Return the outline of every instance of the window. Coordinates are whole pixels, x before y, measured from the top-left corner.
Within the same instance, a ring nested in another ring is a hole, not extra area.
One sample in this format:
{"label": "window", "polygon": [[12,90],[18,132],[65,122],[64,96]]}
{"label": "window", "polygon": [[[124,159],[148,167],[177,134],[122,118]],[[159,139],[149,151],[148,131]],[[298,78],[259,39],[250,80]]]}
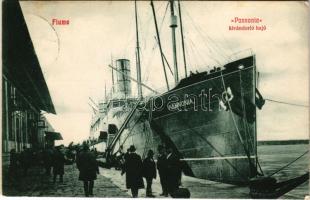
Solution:
{"label": "window", "polygon": [[[27,143],[27,134],[26,119],[28,118],[24,117],[23,118],[21,126],[22,128],[21,127],[23,142],[26,143]],[[25,113],[24,113],[25,115],[27,114]]]}
{"label": "window", "polygon": [[21,142],[21,136],[20,131],[21,133],[20,125],[20,121],[19,117],[16,117],[16,125],[15,123],[16,131],[16,136],[17,142]]}

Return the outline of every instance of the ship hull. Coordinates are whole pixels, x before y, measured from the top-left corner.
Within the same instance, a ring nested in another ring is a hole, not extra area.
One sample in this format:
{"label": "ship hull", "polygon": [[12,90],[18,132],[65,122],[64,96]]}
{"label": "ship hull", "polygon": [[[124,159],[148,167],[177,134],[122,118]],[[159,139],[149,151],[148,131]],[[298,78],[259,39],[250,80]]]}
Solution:
{"label": "ship hull", "polygon": [[[153,98],[147,102],[146,106],[141,106],[135,110],[125,129],[119,135],[112,148],[112,152],[117,152],[122,145],[125,150],[132,144],[136,146],[138,152],[141,156],[145,156],[147,151],[151,149],[156,152],[159,144],[172,146],[183,162],[183,172],[187,175],[199,178],[230,183],[246,183],[256,170],[256,136],[255,83],[255,70],[254,57],[251,57],[246,60],[241,60],[232,64],[232,66],[236,65],[233,70],[222,71],[204,80],[175,89],[164,94]],[[240,61],[244,69],[237,69],[236,66],[240,66]]]}

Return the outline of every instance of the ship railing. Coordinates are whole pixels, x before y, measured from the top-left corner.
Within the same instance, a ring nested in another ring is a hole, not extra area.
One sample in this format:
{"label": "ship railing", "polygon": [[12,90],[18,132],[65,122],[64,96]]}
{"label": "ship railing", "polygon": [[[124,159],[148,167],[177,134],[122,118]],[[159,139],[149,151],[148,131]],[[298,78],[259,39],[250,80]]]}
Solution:
{"label": "ship railing", "polygon": [[[117,107],[125,106],[126,107],[132,107],[132,104],[136,102],[137,100],[137,98],[133,97],[130,97],[126,98],[120,98],[110,99],[107,104],[107,107],[105,113],[108,113],[111,109],[112,108],[116,107],[113,105],[114,103],[118,103],[119,105]],[[125,103],[120,103],[123,102]]]}
{"label": "ship railing", "polygon": [[247,49],[241,50],[234,53],[229,56],[229,60],[234,61],[247,57],[255,55],[254,54],[254,53],[252,49],[253,48],[249,48]]}
{"label": "ship railing", "polygon": [[[147,93],[144,95],[144,99],[148,99],[147,98],[149,99],[156,96],[161,95],[167,92],[168,92],[168,90],[166,86],[162,86],[158,87],[152,87],[159,93],[157,94],[156,94],[152,92]],[[174,84],[173,82],[169,82],[170,89],[174,88]]]}

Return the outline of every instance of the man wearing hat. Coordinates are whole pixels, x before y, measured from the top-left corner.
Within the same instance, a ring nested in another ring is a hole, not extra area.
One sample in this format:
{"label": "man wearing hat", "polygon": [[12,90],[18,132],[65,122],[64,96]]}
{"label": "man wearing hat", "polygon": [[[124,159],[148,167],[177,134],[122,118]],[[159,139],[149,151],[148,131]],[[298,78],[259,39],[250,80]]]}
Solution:
{"label": "man wearing hat", "polygon": [[131,145],[129,149],[129,153],[125,161],[124,167],[122,172],[122,176],[125,172],[126,174],[126,185],[127,189],[131,189],[132,197],[134,198],[138,197],[138,190],[145,187],[144,186],[144,185],[142,177],[142,163],[141,156],[135,153],[136,149],[134,145]]}
{"label": "man wearing hat", "polygon": [[94,179],[95,181],[99,172],[98,163],[97,163],[95,154],[89,150],[89,146],[84,142],[82,147],[82,151],[78,154],[76,162],[78,170],[79,170],[79,180],[83,181],[84,188],[84,192],[86,197],[91,196],[93,196]]}
{"label": "man wearing hat", "polygon": [[166,161],[167,167],[167,174],[169,175],[167,178],[167,186],[168,192],[172,197],[173,195],[173,193],[176,192],[179,188],[181,181],[181,174],[182,172],[180,160],[178,156],[175,153],[172,147],[168,145],[167,150],[167,157]]}
{"label": "man wearing hat", "polygon": [[163,145],[159,145],[158,147],[158,151],[157,166],[158,171],[160,179],[161,187],[162,185],[162,194],[159,195],[163,196],[168,197],[168,191],[167,180],[168,176],[167,169],[167,157],[165,147]]}
{"label": "man wearing hat", "polygon": [[153,158],[154,152],[151,150],[149,150],[147,154],[147,156],[143,161],[143,176],[145,177],[147,184],[146,193],[146,197],[155,197],[152,193],[152,180],[155,179],[156,179],[156,167],[155,162]]}
{"label": "man wearing hat", "polygon": [[53,155],[53,181],[55,184],[56,180],[58,174],[59,176],[59,182],[63,182],[64,169],[65,161],[66,161],[65,156],[63,152],[63,145],[61,145],[56,147],[54,152]]}

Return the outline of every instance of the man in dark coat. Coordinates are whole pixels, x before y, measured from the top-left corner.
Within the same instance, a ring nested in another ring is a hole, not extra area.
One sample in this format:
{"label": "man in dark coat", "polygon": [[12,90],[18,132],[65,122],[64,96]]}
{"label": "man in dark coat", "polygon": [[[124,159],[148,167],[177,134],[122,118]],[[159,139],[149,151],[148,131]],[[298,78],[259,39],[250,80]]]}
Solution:
{"label": "man in dark coat", "polygon": [[158,147],[158,153],[159,153],[157,161],[157,167],[160,179],[160,181],[162,188],[162,194],[159,195],[163,196],[168,197],[167,179],[168,176],[167,171],[167,157],[166,152],[164,146],[160,145]]}
{"label": "man in dark coat", "polygon": [[122,172],[122,174],[125,170],[124,166],[125,168],[125,163],[128,157],[129,153],[129,147],[126,152],[126,153],[123,154],[122,164],[121,168]]}
{"label": "man in dark coat", "polygon": [[143,161],[143,177],[145,177],[147,183],[146,192],[146,197],[155,197],[152,193],[152,180],[155,179],[156,179],[156,167],[155,163],[153,159],[154,152],[151,150],[149,150],[147,156]]}
{"label": "man in dark coat", "polygon": [[59,146],[57,147],[56,147],[54,152],[53,155],[53,181],[55,184],[56,180],[58,174],[59,176],[59,182],[63,182],[64,169],[65,159],[64,153],[62,151],[62,147],[64,146]]}
{"label": "man in dark coat", "polygon": [[84,187],[84,192],[86,197],[91,196],[93,196],[94,179],[95,181],[98,173],[99,175],[99,170],[97,160],[96,162],[96,157],[94,153],[89,151],[89,146],[85,143],[83,143],[83,147],[82,151],[78,154],[76,161],[77,167],[79,170],[79,180],[83,181]]}
{"label": "man in dark coat", "polygon": [[142,175],[142,162],[141,157],[137,154],[135,153],[136,149],[134,146],[135,145],[131,145],[129,149],[129,153],[130,152],[125,161],[124,168],[123,172],[122,170],[122,176],[125,172],[126,174],[126,185],[127,189],[131,189],[132,195],[134,198],[138,197],[138,189],[144,188],[144,185]]}
{"label": "man in dark coat", "polygon": [[167,179],[168,193],[172,196],[175,191],[178,190],[181,182],[181,174],[182,170],[181,169],[181,165],[179,157],[174,153],[172,147],[168,147],[167,150],[167,172],[168,176]]}
{"label": "man in dark coat", "polygon": [[46,147],[48,148],[44,149],[43,154],[43,161],[44,165],[46,172],[45,170],[46,175],[50,176],[51,172],[52,165],[53,161],[53,151],[51,147]]}
{"label": "man in dark coat", "polygon": [[32,160],[32,154],[30,149],[25,146],[24,145],[23,150],[20,155],[20,162],[23,169],[23,173],[25,177],[26,176],[29,168],[31,164]]}
{"label": "man in dark coat", "polygon": [[15,180],[17,176],[18,162],[18,156],[15,149],[11,149],[10,153],[10,157],[9,172],[8,170],[10,184],[14,184],[13,183]]}
{"label": "man in dark coat", "polygon": [[127,160],[129,153],[130,155],[129,147],[124,155],[124,159],[126,162],[126,158]]}

